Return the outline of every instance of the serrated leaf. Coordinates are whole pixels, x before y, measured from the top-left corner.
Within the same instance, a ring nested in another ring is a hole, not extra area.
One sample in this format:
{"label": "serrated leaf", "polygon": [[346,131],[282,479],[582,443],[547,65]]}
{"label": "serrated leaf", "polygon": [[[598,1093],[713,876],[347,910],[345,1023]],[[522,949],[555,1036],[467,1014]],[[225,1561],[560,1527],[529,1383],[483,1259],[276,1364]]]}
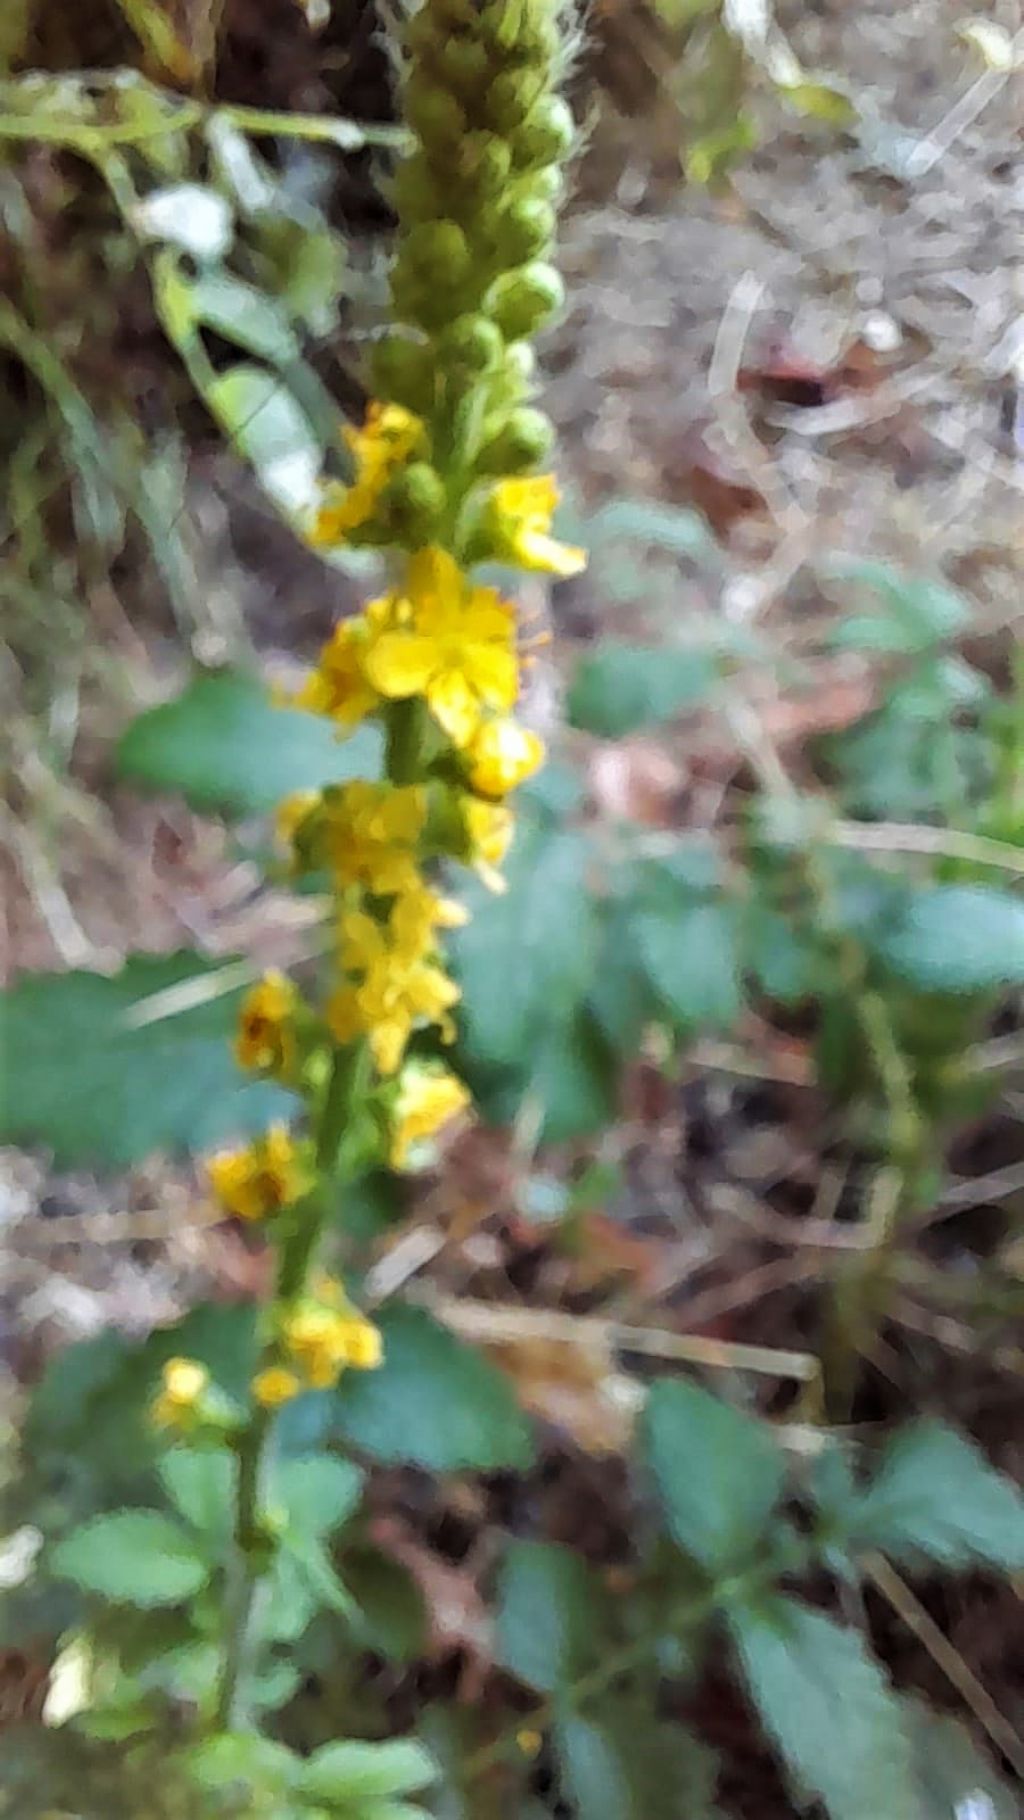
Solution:
{"label": "serrated leaf", "polygon": [[[964,596],[946,583],[900,570],[880,561],[831,562],[824,573],[834,581],[851,583],[866,588],[883,602],[896,640],[889,648],[921,653],[963,632],[970,623],[970,608]],[[832,642],[840,646],[848,641],[843,621]]]}
{"label": "serrated leaf", "polygon": [[641,728],[662,724],[683,709],[706,699],[716,677],[713,663],[705,652],[632,645],[613,640],[604,640],[578,664],[568,695],[569,719],[574,726],[606,738],[620,739]]}
{"label": "serrated leaf", "polygon": [[596,913],[585,883],[588,847],[583,835],[523,825],[505,868],[509,889],[501,896],[473,893],[470,921],[452,943],[463,996],[459,1014],[464,1044],[477,1063],[517,1066],[530,1059],[540,1038],[558,1029],[584,994],[594,965]]}
{"label": "serrated leaf", "polygon": [[186,1531],[170,1518],[154,1511],[120,1511],[97,1517],[65,1536],[52,1551],[49,1564],[54,1574],[115,1602],[147,1607],[177,1604],[200,1590],[209,1576],[209,1565],[201,1559]]}
{"label": "serrated leaf", "polygon": [[283,1792],[293,1787],[302,1762],[284,1746],[254,1733],[221,1733],[205,1741],[190,1752],[188,1760],[190,1772],[201,1787],[211,1790],[228,1790],[234,1785],[248,1786],[261,1792]]}
{"label": "serrated leaf", "polygon": [[354,1463],[327,1454],[295,1456],[278,1462],[271,1480],[271,1503],[283,1505],[290,1528],[315,1537],[325,1536],[348,1520],[358,1506],[365,1476]]}
{"label": "serrated leaf", "polygon": [[580,1820],[682,1820],[711,1820],[711,1801],[716,1777],[714,1758],[682,1726],[658,1721],[647,1702],[626,1696],[600,1710],[563,1717],[555,1726],[554,1739],[561,1791]]}
{"label": "serrated leaf", "polygon": [[155,790],[180,791],[194,807],[236,816],[268,811],[292,793],[379,774],[381,743],[375,729],[359,729],[346,739],[339,741],[329,720],[299,710],[274,707],[265,686],[258,680],[229,670],[197,676],[176,700],[146,712],[132,723],[118,745],[116,763],[121,775]]}
{"label": "serrated leaf", "polygon": [[677,1543],[711,1573],[725,1573],[750,1559],[757,1549],[782,1489],[785,1468],[782,1453],[768,1428],[692,1383],[663,1379],[652,1387],[642,1419],[643,1450],[658,1486],[671,1531]]}
{"label": "serrated leaf", "polygon": [[893,922],[879,929],[872,942],[872,952],[896,977],[920,991],[953,994],[981,993],[1024,984],[1024,898],[979,886],[938,885],[909,894]]}
{"label": "serrated leaf", "polygon": [[903,1715],[913,1751],[922,1808],[922,1820],[1019,1820],[1020,1811],[1017,1796],[975,1746],[966,1727],[950,1717],[933,1712],[921,1700],[903,1700]]}
{"label": "serrated leaf", "polygon": [[559,1545],[523,1541],[511,1543],[503,1562],[498,1584],[497,1627],[497,1659],[505,1669],[541,1692],[550,1693],[578,1678],[593,1658],[601,1628],[603,1592],[592,1571],[578,1555]]}
{"label": "serrated leaf", "polygon": [[886,1448],[872,1483],[854,1504],[848,1517],[853,1540],[896,1556],[921,1554],[948,1567],[966,1567],[979,1560],[1012,1572],[1024,1569],[1024,1496],[1010,1480],[993,1469],[978,1450],[953,1429],[939,1422],[925,1421],[899,1431]]}
{"label": "serrated leaf", "polygon": [[756,1606],[733,1608],[728,1620],[743,1672],[765,1728],[780,1749],[800,1792],[809,1791],[821,1797],[832,1820],[921,1820],[910,1749],[898,1701],[858,1635],[796,1601],[776,1595]]}
{"label": "serrated leaf", "polygon": [[713,903],[687,903],[682,899],[675,914],[652,910],[637,915],[634,928],[637,950],[656,1000],[675,1022],[689,1028],[729,1027],[739,1014],[741,999],[736,913],[731,906]]}
{"label": "serrated leaf", "polygon": [[261,1129],[274,1118],[287,1117],[295,1102],[279,1087],[247,1077],[237,1068],[230,1048],[241,990],[212,994],[190,1009],[135,1026],[129,1021],[143,1002],[173,988],[195,988],[198,997],[227,963],[211,963],[187,951],[168,957],[135,956],[113,977],[85,972],[22,976],[0,999],[0,1053],[17,1058],[0,1098],[0,1142],[48,1145],[59,1167],[97,1160],[114,1166],[133,1163],[157,1151],[200,1150],[234,1134]]}
{"label": "serrated leaf", "polygon": [[178,1446],[169,1448],[160,1459],[158,1471],[166,1492],[179,1514],[205,1537],[218,1544],[226,1543],[231,1531],[234,1490],[237,1479],[237,1463],[233,1455],[222,1448],[193,1448]]}
{"label": "serrated leaf", "polygon": [[389,1798],[419,1792],[437,1779],[437,1767],[428,1752],[413,1739],[393,1739],[378,1743],[353,1740],[328,1744],[315,1751],[307,1762],[299,1782],[301,1793],[309,1800],[336,1800],[359,1809]]}
{"label": "serrated leaf", "polygon": [[344,1375],[335,1395],[336,1425],[344,1439],[377,1460],[411,1463],[436,1472],[527,1467],[533,1452],[530,1430],[509,1383],[478,1351],[460,1342],[421,1309],[396,1307],[386,1310],[379,1320],[384,1350],[383,1363],[377,1370]]}

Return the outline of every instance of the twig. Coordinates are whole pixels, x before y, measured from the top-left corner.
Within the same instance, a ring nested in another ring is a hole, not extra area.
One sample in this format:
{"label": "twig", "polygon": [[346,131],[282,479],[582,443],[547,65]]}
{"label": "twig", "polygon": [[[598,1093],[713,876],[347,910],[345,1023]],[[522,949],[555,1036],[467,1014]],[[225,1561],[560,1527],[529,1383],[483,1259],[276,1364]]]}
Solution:
{"label": "twig", "polygon": [[442,1295],[426,1287],[414,1297],[461,1336],[498,1344],[525,1338],[559,1342],[578,1347],[598,1346],[705,1366],[711,1369],[737,1369],[814,1384],[820,1377],[820,1365],[813,1354],[748,1345],[626,1324],[599,1317],[573,1315],[553,1310],[519,1308]]}
{"label": "twig", "polygon": [[995,98],[1018,67],[1024,51],[1024,32],[1018,32],[1012,42],[1012,54],[1006,68],[985,70],[947,112],[922,138],[907,161],[907,175],[916,179],[929,173],[963,133]]}
{"label": "twig", "polygon": [[967,831],[914,824],[877,823],[873,824],[845,821],[831,823],[824,833],[827,844],[854,851],[900,854],[916,854],[960,860],[972,864],[987,865],[1024,877],[1024,849],[999,840]]}
{"label": "twig", "polygon": [[862,1565],[869,1578],[911,1632],[921,1643],[960,1695],[992,1742],[1020,1774],[1024,1777],[1024,1745],[1013,1728],[996,1706],[988,1692],[903,1580],[882,1556],[873,1553],[863,1558]]}

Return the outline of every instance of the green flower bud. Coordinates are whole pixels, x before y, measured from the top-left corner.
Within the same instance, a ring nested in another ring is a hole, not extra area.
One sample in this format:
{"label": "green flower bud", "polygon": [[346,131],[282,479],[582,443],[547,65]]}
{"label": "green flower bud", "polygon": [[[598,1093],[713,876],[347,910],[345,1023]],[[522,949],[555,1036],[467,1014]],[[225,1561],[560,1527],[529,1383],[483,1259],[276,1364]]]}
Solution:
{"label": "green flower bud", "polygon": [[506,347],[505,360],[507,370],[510,376],[523,384],[528,384],[533,379],[536,369],[536,356],[532,345],[527,341],[516,341]]}
{"label": "green flower bud", "polygon": [[495,366],[501,358],[504,350],[504,342],[499,329],[487,316],[477,313],[460,316],[444,334],[441,344],[441,357],[445,365],[460,366],[468,372],[474,374],[482,373]]}
{"label": "green flower bud", "polygon": [[500,198],[507,184],[511,168],[511,151],[505,140],[491,133],[477,132],[466,135],[459,149],[459,174],[483,198]]}
{"label": "green flower bud", "polygon": [[567,104],[557,95],[547,95],[538,102],[525,122],[512,136],[513,160],[518,169],[527,169],[559,163],[567,157],[575,141],[575,125],[571,111]]}
{"label": "green flower bud", "polygon": [[428,279],[442,282],[449,288],[460,283],[470,269],[471,258],[465,234],[457,222],[442,219],[422,222],[413,225],[405,236],[400,255],[403,267]]}
{"label": "green flower bud", "polygon": [[475,102],[487,86],[490,77],[491,67],[486,45],[471,38],[453,35],[435,54],[445,80],[459,96]]}
{"label": "green flower bud", "polygon": [[408,225],[434,220],[442,213],[443,203],[429,164],[421,152],[401,161],[392,181],[392,200],[401,220]]}
{"label": "green flower bud", "polygon": [[483,104],[484,115],[497,131],[503,134],[510,134],[524,122],[538,99],[538,84],[536,74],[531,70],[506,70],[496,76],[487,91]]}
{"label": "green flower bud", "polygon": [[518,4],[510,4],[508,0],[493,0],[482,9],[478,23],[480,35],[507,55],[511,52],[532,62],[550,63],[559,48],[560,38],[557,23],[557,7],[549,0],[518,0]]}
{"label": "green flower bud", "polygon": [[532,468],[546,456],[554,440],[553,426],[543,412],[526,406],[513,410],[500,431],[481,450],[474,465],[479,475],[512,475]]}
{"label": "green flower bud", "polygon": [[419,415],[425,415],[432,407],[434,399],[434,356],[428,344],[397,334],[391,334],[376,344],[371,355],[371,368],[376,396],[401,404]]}
{"label": "green flower bud", "polygon": [[499,218],[494,227],[494,243],[503,263],[509,266],[518,266],[543,253],[552,244],[556,226],[556,217],[550,205],[544,202],[525,198],[513,203]]}
{"label": "green flower bud", "polygon": [[456,146],[466,130],[466,118],[456,99],[449,93],[427,78],[423,70],[419,67],[406,85],[403,102],[405,117],[409,125],[429,151],[444,150]]}
{"label": "green flower bud", "polygon": [[385,511],[389,530],[414,544],[427,543],[438,520],[445,509],[446,495],[444,484],[436,469],[424,461],[418,461],[410,464],[398,474],[387,490],[385,498]]}
{"label": "green flower bud", "polygon": [[484,306],[508,341],[516,341],[531,336],[543,322],[561,306],[564,300],[564,287],[557,271],[546,263],[534,262],[504,274],[493,283],[486,295]]}
{"label": "green flower bud", "polygon": [[565,184],[561,168],[556,164],[539,167],[518,178],[516,185],[516,191],[519,196],[550,204],[557,204],[563,195]]}

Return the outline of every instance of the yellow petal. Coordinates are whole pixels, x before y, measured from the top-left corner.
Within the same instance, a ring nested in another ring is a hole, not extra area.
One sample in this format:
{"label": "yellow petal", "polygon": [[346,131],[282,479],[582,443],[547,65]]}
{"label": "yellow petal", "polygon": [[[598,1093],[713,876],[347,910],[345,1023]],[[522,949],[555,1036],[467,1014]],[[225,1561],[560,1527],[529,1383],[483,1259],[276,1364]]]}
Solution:
{"label": "yellow petal", "polygon": [[424,692],[438,662],[437,646],[433,639],[413,633],[398,632],[381,634],[371,645],[364,660],[365,673],[379,693],[391,699],[401,699]]}

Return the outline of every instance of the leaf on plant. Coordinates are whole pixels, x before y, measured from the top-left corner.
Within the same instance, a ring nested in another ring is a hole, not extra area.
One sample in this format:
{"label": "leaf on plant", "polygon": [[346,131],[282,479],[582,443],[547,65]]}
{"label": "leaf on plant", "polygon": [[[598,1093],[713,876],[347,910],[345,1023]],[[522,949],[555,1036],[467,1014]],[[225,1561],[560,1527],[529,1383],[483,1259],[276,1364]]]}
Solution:
{"label": "leaf on plant", "polygon": [[924,888],[908,896],[892,922],[879,928],[872,941],[873,954],[898,978],[921,992],[956,994],[981,993],[1024,984],[1024,898],[978,886],[950,884]]}
{"label": "leaf on plant", "polygon": [[835,648],[860,649],[884,649],[912,653],[923,652],[962,633],[970,623],[970,608],[963,595],[946,583],[906,573],[879,561],[830,562],[824,573],[830,581],[862,587],[882,603],[886,616],[866,614],[845,616],[830,641]]}
{"label": "leaf on plant", "polygon": [[533,1059],[539,1039],[560,1029],[586,989],[594,964],[595,909],[586,885],[587,842],[577,833],[523,825],[505,869],[509,889],[501,897],[474,891],[469,924],[458,932],[453,945],[463,997],[459,1015],[467,1049],[478,1064],[522,1066]]}
{"label": "leaf on plant", "polygon": [[613,640],[603,640],[595,651],[584,656],[577,667],[568,695],[569,719],[574,726],[608,739],[619,739],[642,728],[658,725],[707,698],[715,679],[715,665],[705,652],[632,645]]}
{"label": "leaf on plant", "polygon": [[882,1815],[905,1820],[920,1820],[921,1809],[915,1791],[911,1752],[899,1703],[877,1665],[866,1653],[860,1637],[816,1611],[790,1599],[772,1595],[756,1606],[738,1606],[729,1615],[730,1629],[750,1692],[766,1730],[777,1744],[796,1782],[798,1794],[809,1791],[821,1797],[832,1820],[881,1820]]}
{"label": "leaf on plant", "polygon": [[710,1820],[716,1771],[714,1758],[680,1725],[658,1721],[647,1702],[626,1696],[601,1710],[566,1716],[555,1725],[554,1739],[561,1789],[580,1820],[681,1820]]}
{"label": "leaf on plant", "polygon": [[209,407],[236,448],[255,469],[264,487],[285,510],[300,510],[313,504],[323,453],[321,442],[304,410],[277,376],[255,365],[239,364],[219,376],[209,387],[205,396]]}
{"label": "leaf on plant", "polygon": [[[157,1151],[200,1150],[236,1133],[261,1129],[275,1117],[287,1117],[293,1099],[277,1086],[247,1078],[236,1066],[230,1047],[241,991],[206,991],[226,963],[213,963],[183,951],[170,957],[133,956],[113,978],[86,972],[22,976],[0,999],[0,1052],[17,1057],[17,1069],[10,1070],[0,1108],[0,1142],[48,1145],[59,1166],[94,1160],[113,1165],[131,1164]],[[136,1025],[129,1020],[144,1001],[177,987],[197,1000],[191,1008]]]}
{"label": "leaf on plant", "polygon": [[907,1699],[903,1703],[904,1722],[913,1750],[921,1803],[921,1820],[1019,1820],[1018,1797],[975,1746],[967,1728],[951,1717],[932,1712],[923,1701]]}
{"label": "leaf on plant", "polygon": [[309,1801],[339,1800],[347,1811],[350,1806],[360,1809],[387,1799],[418,1793],[436,1780],[437,1768],[428,1752],[414,1740],[403,1738],[376,1743],[354,1740],[327,1744],[314,1752],[304,1767],[299,1784],[302,1795]]}
{"label": "leaf on plant", "polygon": [[423,1597],[411,1572],[400,1563],[375,1548],[362,1547],[344,1550],[343,1572],[359,1611],[357,1622],[360,1639],[376,1652],[395,1662],[410,1662],[423,1651],[427,1620]]}
{"label": "leaf on plant", "polygon": [[193,1448],[177,1446],[167,1449],[160,1459],[158,1471],[168,1496],[180,1515],[206,1538],[222,1546],[230,1536],[234,1490],[237,1477],[237,1463],[233,1455],[222,1448]]}
{"label": "leaf on plant", "polygon": [[114,1602],[149,1607],[177,1604],[199,1591],[209,1577],[209,1564],[201,1558],[187,1533],[172,1519],[154,1511],[132,1510],[98,1516],[61,1539],[52,1552],[49,1563],[55,1575],[71,1581],[87,1592],[96,1593]]}
{"label": "leaf on plant", "polygon": [[278,1462],[271,1480],[271,1503],[284,1505],[289,1526],[300,1532],[315,1537],[325,1536],[348,1520],[357,1509],[362,1492],[364,1474],[352,1462],[327,1454],[296,1455]]}
{"label": "leaf on plant", "polygon": [[483,1359],[478,1351],[458,1341],[424,1311],[406,1306],[387,1309],[379,1321],[384,1347],[383,1364],[375,1371],[344,1375],[335,1395],[336,1425],[342,1437],[377,1460],[411,1463],[438,1472],[527,1467],[533,1454],[530,1430],[506,1379]]}
{"label": "leaf on plant", "polygon": [[640,912],[635,921],[635,941],[653,993],[674,1022],[690,1029],[731,1026],[741,1009],[740,977],[736,915],[732,906],[713,902],[686,903],[683,899],[674,913],[656,910]]}
{"label": "leaf on plant", "polygon": [[898,1432],[887,1446],[873,1481],[851,1508],[848,1520],[853,1541],[897,1556],[921,1554],[948,1567],[966,1567],[979,1560],[1014,1573],[1024,1568],[1024,1496],[1010,1480],[990,1466],[978,1449],[947,1425],[927,1420]]}
{"label": "leaf on plant", "polygon": [[338,740],[329,720],[296,709],[275,707],[260,680],[227,670],[198,675],[177,699],[141,714],[129,727],[116,750],[119,774],[158,791],[180,791],[194,807],[237,816],[266,812],[292,793],[377,774],[380,762],[380,740],[374,729],[359,729],[345,740]]}
{"label": "leaf on plant", "polygon": [[254,1792],[282,1794],[293,1786],[301,1765],[300,1760],[284,1746],[254,1733],[232,1733],[224,1732],[207,1739],[188,1755],[189,1770],[199,1786],[209,1790],[226,1791],[234,1787],[247,1787]]}
{"label": "leaf on plant", "polygon": [[727,1572],[750,1559],[757,1549],[783,1487],[784,1459],[770,1429],[697,1386],[681,1380],[662,1379],[653,1386],[643,1415],[643,1449],[659,1489],[671,1531],[679,1545],[711,1573]]}
{"label": "leaf on plant", "polygon": [[286,366],[300,356],[300,346],[281,305],[250,284],[223,271],[205,272],[189,284],[188,301],[193,317],[228,340],[277,366]]}
{"label": "leaf on plant", "polygon": [[602,1629],[604,1596],[602,1588],[586,1563],[569,1549],[552,1544],[521,1541],[511,1543],[503,1563],[498,1586],[497,1637],[498,1660],[504,1668],[537,1690],[549,1694],[578,1678],[593,1661]]}

